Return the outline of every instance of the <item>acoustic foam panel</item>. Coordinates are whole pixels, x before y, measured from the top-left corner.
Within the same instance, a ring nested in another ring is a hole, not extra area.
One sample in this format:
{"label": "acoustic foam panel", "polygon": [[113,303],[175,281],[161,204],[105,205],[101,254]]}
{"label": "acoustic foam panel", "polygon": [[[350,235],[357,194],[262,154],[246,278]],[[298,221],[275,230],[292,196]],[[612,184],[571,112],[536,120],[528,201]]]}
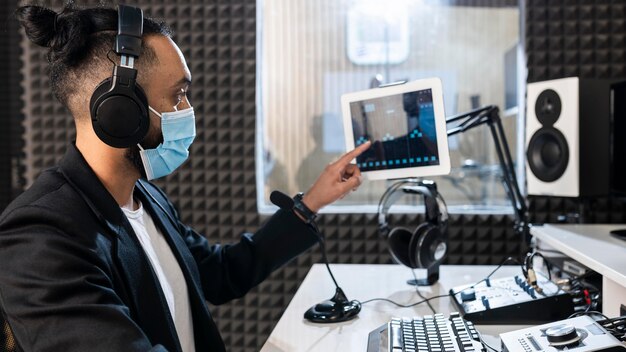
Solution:
{"label": "acoustic foam panel", "polygon": [[16,194],[12,185],[19,182],[18,178],[19,172],[16,161],[19,156],[18,152],[22,132],[19,126],[21,103],[20,97],[21,93],[19,86],[21,79],[19,71],[20,63],[19,57],[20,53],[19,37],[15,35],[18,26],[16,22],[7,20],[12,16],[15,7],[12,2],[3,2],[0,6],[0,42],[4,48],[0,52],[0,82],[4,82],[0,87],[0,106],[3,111],[0,115],[0,209],[4,209]]}

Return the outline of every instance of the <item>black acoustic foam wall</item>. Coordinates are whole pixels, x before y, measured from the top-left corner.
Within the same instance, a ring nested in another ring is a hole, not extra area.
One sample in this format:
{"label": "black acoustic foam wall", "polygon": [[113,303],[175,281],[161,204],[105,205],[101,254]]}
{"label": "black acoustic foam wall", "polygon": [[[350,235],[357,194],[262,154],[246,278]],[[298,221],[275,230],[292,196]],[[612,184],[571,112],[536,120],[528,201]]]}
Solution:
{"label": "black acoustic foam wall", "polygon": [[0,83],[0,129],[0,209],[4,209],[15,195],[12,184],[19,181],[12,182],[12,178],[16,177],[18,170],[12,165],[16,159],[21,139],[21,129],[19,125],[21,104],[20,96],[21,92],[20,83],[19,37],[15,35],[17,30],[17,23],[9,20],[15,8],[13,2],[3,2],[0,6],[0,42],[2,46],[0,53]]}
{"label": "black acoustic foam wall", "polygon": [[[23,183],[19,173],[20,169],[16,166],[18,158],[21,154],[20,146],[22,137],[21,118],[20,110],[22,106],[20,95],[22,91],[20,87],[20,50],[19,45],[20,39],[17,33],[17,22],[9,21],[16,6],[12,1],[0,3],[0,44],[2,48],[0,52],[0,187],[0,211],[2,211],[17,194],[22,189]],[[0,352],[12,352],[15,348],[15,344],[2,317],[0,315]]]}

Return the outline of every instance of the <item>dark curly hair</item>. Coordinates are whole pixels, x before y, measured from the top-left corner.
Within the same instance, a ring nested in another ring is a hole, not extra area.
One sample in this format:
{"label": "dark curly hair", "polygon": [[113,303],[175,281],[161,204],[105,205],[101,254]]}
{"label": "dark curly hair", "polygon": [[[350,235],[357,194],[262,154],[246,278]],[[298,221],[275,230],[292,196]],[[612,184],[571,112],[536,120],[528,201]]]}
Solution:
{"label": "dark curly hair", "polygon": [[[19,7],[15,13],[17,19],[23,28],[30,41],[40,46],[49,48],[48,52],[49,70],[52,92],[63,105],[69,108],[69,97],[77,92],[76,79],[100,71],[105,65],[112,67],[111,54],[117,32],[118,14],[116,9],[101,7],[80,9],[70,2],[58,13],[46,7],[31,5]],[[163,22],[144,17],[143,30],[143,36],[158,35],[171,37],[171,29]],[[137,66],[149,66],[157,61],[156,55],[151,47],[145,45],[144,40],[140,57],[136,62]],[[117,58],[113,53],[112,57]]]}

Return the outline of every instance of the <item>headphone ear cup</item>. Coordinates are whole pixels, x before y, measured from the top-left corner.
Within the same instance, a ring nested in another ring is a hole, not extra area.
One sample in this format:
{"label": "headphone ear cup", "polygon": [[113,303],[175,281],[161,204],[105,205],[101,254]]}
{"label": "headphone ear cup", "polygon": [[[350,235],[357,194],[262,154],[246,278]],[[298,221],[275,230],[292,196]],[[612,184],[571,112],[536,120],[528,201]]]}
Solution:
{"label": "headphone ear cup", "polygon": [[422,238],[431,226],[433,226],[426,222],[417,226],[412,235],[409,245],[408,250],[408,254],[413,268],[422,268],[420,261],[419,262],[420,251],[422,244]]}
{"label": "headphone ear cup", "polygon": [[113,147],[120,148],[130,147],[142,141],[148,131],[149,127],[148,105],[147,98],[142,88],[137,84],[134,85],[134,89],[117,85],[112,89],[111,85],[112,79],[109,77],[99,84],[92,95],[90,102],[90,110],[92,121],[92,125],[97,136],[105,143]]}
{"label": "headphone ear cup", "polygon": [[414,268],[411,260],[409,254],[409,248],[413,233],[407,229],[403,228],[395,228],[390,231],[387,239],[389,251],[395,261],[399,263],[409,267]]}
{"label": "headphone ear cup", "polygon": [[417,245],[414,247],[415,261],[419,268],[427,268],[444,259],[447,249],[447,245],[443,239],[440,229],[436,226],[428,223],[427,226],[419,237],[416,236]]}

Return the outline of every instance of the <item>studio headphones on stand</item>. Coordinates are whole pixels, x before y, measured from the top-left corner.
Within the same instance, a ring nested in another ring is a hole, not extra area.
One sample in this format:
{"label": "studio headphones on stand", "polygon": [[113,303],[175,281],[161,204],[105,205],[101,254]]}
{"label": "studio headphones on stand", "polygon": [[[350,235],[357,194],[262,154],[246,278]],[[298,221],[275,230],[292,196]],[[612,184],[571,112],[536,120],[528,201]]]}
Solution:
{"label": "studio headphones on stand", "polygon": [[146,135],[149,128],[148,103],[147,98],[142,88],[136,83],[137,71],[134,67],[134,60],[139,57],[141,51],[143,28],[143,12],[139,8],[123,5],[118,5],[118,32],[113,50],[121,57],[120,64],[115,66],[111,77],[107,78],[97,86],[90,100],[90,110],[93,128],[97,136],[107,145],[117,148],[126,148],[140,143]]}
{"label": "studio headphones on stand", "polygon": [[[379,201],[378,212],[379,231],[387,240],[389,251],[394,261],[413,269],[419,268],[428,269],[427,278],[422,280],[409,280],[408,284],[421,285],[432,285],[438,280],[439,266],[447,253],[447,229],[449,217],[444,199],[437,191],[436,185],[433,181],[423,180],[413,180],[409,179],[397,182],[387,189]],[[422,195],[424,200],[426,222],[419,224],[413,231],[400,227],[391,228],[387,220],[389,208],[405,194],[413,194]]]}

